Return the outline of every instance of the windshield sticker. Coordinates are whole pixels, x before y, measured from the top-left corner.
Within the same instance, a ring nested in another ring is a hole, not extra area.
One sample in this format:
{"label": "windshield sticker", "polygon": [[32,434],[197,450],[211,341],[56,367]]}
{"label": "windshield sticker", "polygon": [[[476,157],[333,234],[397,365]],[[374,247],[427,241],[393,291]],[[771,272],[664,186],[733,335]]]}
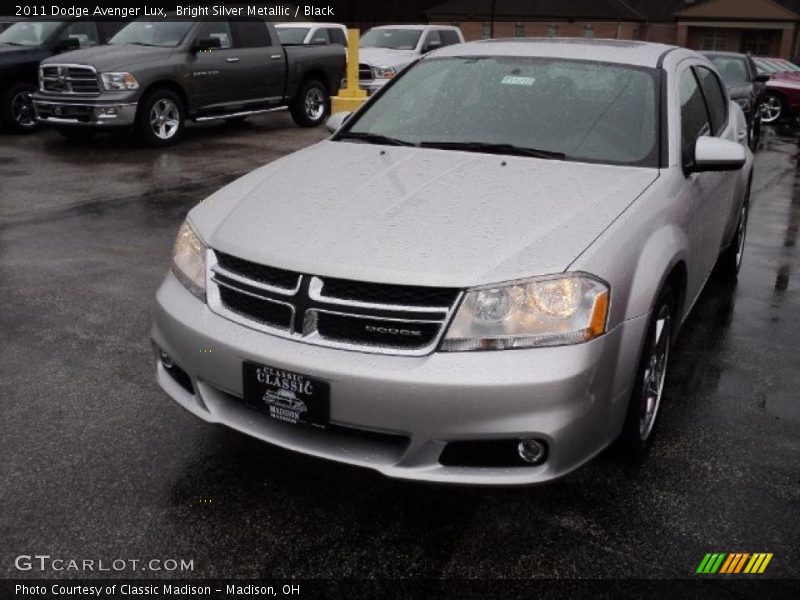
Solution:
{"label": "windshield sticker", "polygon": [[535,78],[531,77],[515,76],[509,75],[502,78],[501,84],[506,85],[514,85],[531,86],[535,83]]}

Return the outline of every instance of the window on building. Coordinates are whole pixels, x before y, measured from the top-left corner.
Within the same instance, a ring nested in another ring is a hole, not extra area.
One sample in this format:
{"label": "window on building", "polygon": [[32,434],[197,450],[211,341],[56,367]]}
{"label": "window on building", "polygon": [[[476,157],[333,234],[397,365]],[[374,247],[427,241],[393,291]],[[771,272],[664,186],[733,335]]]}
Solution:
{"label": "window on building", "polygon": [[489,39],[491,36],[491,24],[488,22],[483,22],[481,32],[481,39]]}
{"label": "window on building", "polygon": [[772,54],[771,50],[773,37],[772,32],[764,31],[745,31],[743,34],[742,44],[743,52],[758,56],[768,56]]}
{"label": "window on building", "polygon": [[557,37],[558,35],[558,26],[554,24],[550,24],[547,28],[547,37]]}
{"label": "window on building", "polygon": [[722,51],[726,50],[726,42],[727,40],[725,34],[722,32],[713,31],[704,35],[702,39],[702,44],[701,49],[704,51]]}
{"label": "window on building", "polygon": [[514,27],[514,37],[518,38],[525,37],[525,25],[522,23],[516,23]]}
{"label": "window on building", "polygon": [[584,27],[584,37],[587,38],[594,38],[595,36],[594,26],[591,24],[586,24]]}

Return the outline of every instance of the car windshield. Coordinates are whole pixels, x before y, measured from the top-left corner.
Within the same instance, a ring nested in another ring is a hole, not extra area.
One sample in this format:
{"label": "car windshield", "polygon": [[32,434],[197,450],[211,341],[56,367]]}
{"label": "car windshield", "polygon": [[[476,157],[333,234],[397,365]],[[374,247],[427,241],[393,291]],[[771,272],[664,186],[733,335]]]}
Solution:
{"label": "car windshield", "polygon": [[764,59],[758,58],[753,58],[754,62],[760,72],[765,73],[777,73],[781,70],[775,65],[769,62]]}
{"label": "car windshield", "polygon": [[779,66],[786,72],[796,72],[800,71],[800,67],[794,64],[787,60],[781,59],[774,59],[772,62],[778,66]]}
{"label": "car windshield", "polygon": [[122,29],[107,42],[111,44],[135,44],[148,46],[175,47],[180,44],[194,23],[187,21],[163,21],[139,20],[131,23]]}
{"label": "car windshield", "polygon": [[423,30],[413,29],[392,29],[382,28],[380,29],[371,29],[365,33],[360,42],[360,47],[365,48],[376,47],[403,50],[411,50],[415,49]]}
{"label": "car windshield", "polygon": [[307,27],[278,27],[277,31],[280,42],[285,45],[298,44],[302,44],[311,28]]}
{"label": "car windshield", "polygon": [[744,57],[718,56],[712,56],[710,59],[717,69],[726,85],[730,87],[743,84],[749,81],[749,78]]}
{"label": "car windshield", "polygon": [[430,58],[409,69],[345,127],[336,139],[460,149],[479,152],[538,155],[549,158],[656,167],[658,152],[658,129],[657,78],[655,70],[582,61],[523,57]]}
{"label": "car windshield", "polygon": [[35,47],[43,44],[63,23],[59,22],[41,21],[27,21],[25,22],[18,22],[11,26],[0,34],[0,44],[4,44]]}

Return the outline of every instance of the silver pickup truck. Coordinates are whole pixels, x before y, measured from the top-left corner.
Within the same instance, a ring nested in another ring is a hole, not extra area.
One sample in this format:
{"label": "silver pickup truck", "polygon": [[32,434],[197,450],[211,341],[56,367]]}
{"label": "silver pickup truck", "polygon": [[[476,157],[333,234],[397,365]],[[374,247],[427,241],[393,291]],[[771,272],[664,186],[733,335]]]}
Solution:
{"label": "silver pickup truck", "polygon": [[55,126],[68,138],[88,138],[101,129],[133,127],[144,142],[155,147],[178,142],[187,120],[201,121],[214,119],[241,120],[252,114],[288,108],[299,126],[315,126],[322,123],[328,111],[329,97],[338,90],[345,68],[345,52],[341,46],[282,46],[273,25],[260,19],[184,21],[142,19],[132,22],[121,30],[105,45],[62,54],[42,62],[39,74],[39,90],[33,97],[37,119],[41,124]]}

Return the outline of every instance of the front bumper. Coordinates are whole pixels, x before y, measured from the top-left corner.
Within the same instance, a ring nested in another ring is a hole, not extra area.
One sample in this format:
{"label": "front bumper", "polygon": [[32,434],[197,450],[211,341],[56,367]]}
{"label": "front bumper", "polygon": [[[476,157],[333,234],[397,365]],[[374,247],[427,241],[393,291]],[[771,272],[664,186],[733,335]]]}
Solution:
{"label": "front bumper", "polygon": [[359,86],[362,90],[366,91],[368,95],[372,95],[378,91],[390,81],[390,79],[378,78],[370,80],[359,80]]}
{"label": "front bumper", "polygon": [[[575,469],[606,447],[620,431],[648,317],[630,320],[590,343],[575,346],[490,352],[434,353],[423,357],[390,356],[319,347],[258,332],[214,314],[169,274],[158,292],[152,336],[154,345],[167,353],[190,378],[194,393],[181,386],[157,359],[157,380],[165,391],[184,408],[207,422],[219,423],[284,448],[376,470],[390,477],[438,482],[478,484],[530,484],[551,480]],[[330,429],[322,430],[276,422],[242,404],[242,363],[246,360],[305,374],[330,382]],[[505,467],[445,466],[438,461],[447,442],[529,437],[548,442],[548,458],[542,465]]]}
{"label": "front bumper", "polygon": [[34,94],[33,101],[38,123],[62,126],[89,127],[128,127],[133,125],[136,117],[137,103],[128,101],[100,101],[81,99],[64,99]]}

